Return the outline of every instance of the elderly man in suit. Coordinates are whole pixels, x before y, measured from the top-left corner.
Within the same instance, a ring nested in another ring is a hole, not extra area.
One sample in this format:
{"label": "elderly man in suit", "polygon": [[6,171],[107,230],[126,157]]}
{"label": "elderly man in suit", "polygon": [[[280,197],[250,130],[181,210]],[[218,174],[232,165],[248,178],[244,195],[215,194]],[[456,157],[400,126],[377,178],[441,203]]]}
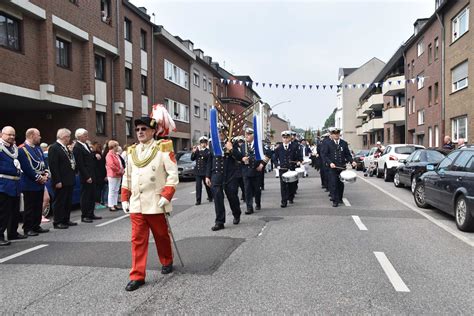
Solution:
{"label": "elderly man in suit", "polygon": [[72,206],[72,199],[73,189],[75,182],[75,176],[76,162],[73,153],[66,147],[69,145],[71,137],[71,131],[65,128],[62,128],[57,131],[57,141],[51,145],[48,151],[48,162],[51,173],[51,183],[55,193],[53,204],[54,216],[53,226],[57,229],[66,229],[70,226],[76,226],[77,223],[70,221],[70,214]]}
{"label": "elderly man in suit", "polygon": [[143,117],[134,121],[139,144],[129,147],[127,164],[123,178],[121,195],[123,211],[130,214],[132,229],[132,268],[130,272],[130,280],[125,289],[132,292],[145,283],[146,263],[148,249],[149,233],[150,229],[153,234],[160,262],[162,266],[161,274],[167,274],[173,272],[173,256],[170,236],[168,230],[168,224],[165,217],[172,209],[171,201],[179,181],[178,176],[178,169],[171,140],[154,140],[155,130],[157,122],[149,117]]}
{"label": "elderly man in suit", "polygon": [[73,149],[74,156],[76,161],[79,172],[81,184],[81,192],[80,205],[82,214],[81,217],[81,221],[87,223],[91,223],[96,219],[100,219],[103,217],[95,216],[94,213],[95,208],[96,176],[96,166],[94,160],[94,155],[87,143],[88,139],[88,131],[82,128],[78,128],[75,132],[76,143]]}

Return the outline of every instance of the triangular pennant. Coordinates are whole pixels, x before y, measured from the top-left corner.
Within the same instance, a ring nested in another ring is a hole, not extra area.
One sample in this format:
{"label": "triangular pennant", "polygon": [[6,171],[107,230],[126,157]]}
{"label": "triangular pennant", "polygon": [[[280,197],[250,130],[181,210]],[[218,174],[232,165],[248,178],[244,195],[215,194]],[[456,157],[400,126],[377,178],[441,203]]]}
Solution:
{"label": "triangular pennant", "polygon": [[276,88],[278,88],[279,84],[275,84]]}
{"label": "triangular pennant", "polygon": [[365,84],[361,84],[361,87],[364,88],[365,86]]}
{"label": "triangular pennant", "polygon": [[313,85],[309,85],[310,91],[312,89]]}
{"label": "triangular pennant", "polygon": [[416,79],[414,78],[412,78],[411,81],[413,83],[415,83]]}
{"label": "triangular pennant", "polygon": [[272,83],[270,83],[268,84],[270,88],[272,87]]}
{"label": "triangular pennant", "polygon": [[290,90],[292,86],[292,85],[290,83],[289,88]]}
{"label": "triangular pennant", "polygon": [[229,79],[227,79],[227,84],[230,84],[231,80]]}
{"label": "triangular pennant", "polygon": [[220,80],[222,84],[224,81],[224,79],[222,78]]}
{"label": "triangular pennant", "polygon": [[305,85],[302,85],[302,88],[305,89]]}
{"label": "triangular pennant", "polygon": [[255,82],[256,87],[258,87],[259,83],[257,82]]}
{"label": "triangular pennant", "polygon": [[356,88],[357,86],[358,85],[354,84],[353,83],[352,88]]}
{"label": "triangular pennant", "polygon": [[322,86],[324,90],[326,87],[326,85],[325,85]]}
{"label": "triangular pennant", "polygon": [[246,81],[246,86],[249,86],[250,82],[248,81]]}
{"label": "triangular pennant", "polygon": [[319,85],[316,85],[316,89],[318,90],[319,89]]}
{"label": "triangular pennant", "polygon": [[350,87],[350,85],[349,87],[346,83],[346,85],[344,85],[345,90],[346,89]]}
{"label": "triangular pennant", "polygon": [[375,84],[374,82],[375,87],[378,88],[379,84],[377,81]]}
{"label": "triangular pennant", "polygon": [[398,85],[401,85],[401,80],[399,80],[397,81]]}
{"label": "triangular pennant", "polygon": [[298,85],[295,85],[296,89],[298,89]]}
{"label": "triangular pennant", "polygon": [[262,86],[265,87],[265,83],[262,83]]}
{"label": "triangular pennant", "polygon": [[341,85],[337,85],[337,87],[339,90],[342,86]]}
{"label": "triangular pennant", "polygon": [[237,80],[233,80],[233,81],[234,86],[237,82]]}
{"label": "triangular pennant", "polygon": [[330,89],[332,90],[333,89],[333,85],[329,85]]}
{"label": "triangular pennant", "polygon": [[392,82],[393,81],[388,81],[388,85],[391,86]]}
{"label": "triangular pennant", "polygon": [[285,88],[285,84],[282,84],[282,88],[284,89]]}
{"label": "triangular pennant", "polygon": [[239,85],[242,85],[243,83],[243,81],[239,81]]}

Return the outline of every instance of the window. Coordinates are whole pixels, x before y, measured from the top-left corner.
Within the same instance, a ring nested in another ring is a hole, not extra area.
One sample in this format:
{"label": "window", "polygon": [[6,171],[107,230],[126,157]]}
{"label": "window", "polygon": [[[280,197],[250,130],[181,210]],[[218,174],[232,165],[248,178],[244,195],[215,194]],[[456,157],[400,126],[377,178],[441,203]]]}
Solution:
{"label": "window", "polygon": [[434,85],[434,103],[437,104],[439,100],[439,85],[437,81]]}
{"label": "window", "polygon": [[125,68],[125,88],[131,90],[132,90],[132,70],[127,68]]}
{"label": "window", "polygon": [[131,21],[125,18],[124,23],[124,38],[130,42],[131,42]]}
{"label": "window", "polygon": [[186,89],[189,89],[189,76],[188,72],[185,71],[172,63],[165,59],[164,68],[164,78]]}
{"label": "window", "polygon": [[101,56],[97,55],[95,55],[95,79],[105,81],[105,58]]}
{"label": "window", "polygon": [[20,50],[20,30],[19,21],[3,13],[0,13],[0,45],[7,48],[18,51]]}
{"label": "window", "polygon": [[70,68],[70,43],[60,38],[56,38],[56,62],[58,66],[65,68]]}
{"label": "window", "polygon": [[434,43],[435,46],[434,51],[434,60],[437,60],[439,55],[439,39],[437,38],[435,38]]}
{"label": "window", "polygon": [[454,151],[447,155],[447,157],[440,162],[437,169],[440,171],[444,171],[448,170],[451,164],[456,158],[459,155],[460,151]]}
{"label": "window", "polygon": [[410,63],[408,63],[407,66],[407,70],[406,75],[407,73],[408,78],[410,78]]}
{"label": "window", "polygon": [[415,113],[416,109],[415,104],[415,98],[413,95],[412,100],[412,113]]}
{"label": "window", "polygon": [[431,42],[428,46],[428,64],[431,64],[432,62],[432,56],[433,50]]}
{"label": "window", "polygon": [[165,104],[168,110],[168,111],[175,121],[176,120],[184,122],[189,123],[189,106],[170,99],[165,99]]}
{"label": "window", "polygon": [[422,39],[418,42],[417,47],[417,55],[418,57],[422,55],[424,51],[424,39]]}
{"label": "window", "polygon": [[411,114],[411,100],[412,99],[408,98],[408,114]]}
{"label": "window", "polygon": [[203,74],[203,90],[206,91],[207,91],[207,79],[206,75]]}
{"label": "window", "polygon": [[411,65],[412,72],[411,75],[412,79],[413,78],[415,73],[415,67],[414,69],[415,65],[414,60],[412,60]]}
{"label": "window", "polygon": [[126,118],[126,136],[128,137],[132,137],[132,118]]}
{"label": "window", "polygon": [[467,60],[452,69],[451,74],[452,72],[452,92],[454,92],[464,88],[468,86],[468,64]]}
{"label": "window", "polygon": [[105,135],[105,113],[101,112],[96,112],[96,134],[101,135]]}
{"label": "window", "polygon": [[417,86],[418,90],[422,89],[424,86],[424,73],[420,73],[417,77]]}
{"label": "window", "polygon": [[70,3],[77,5],[77,1],[79,0],[69,0]]}
{"label": "window", "polygon": [[439,127],[436,125],[434,129],[435,131],[435,147],[439,147]]}
{"label": "window", "polygon": [[207,105],[205,104],[204,104],[203,111],[203,117],[206,121],[208,117]]}
{"label": "window", "polygon": [[194,70],[193,75],[193,83],[194,85],[199,87],[200,85],[200,75],[198,70]]}
{"label": "window", "polygon": [[433,137],[432,128],[430,127],[429,126],[428,131],[429,143],[429,147],[432,147],[433,145]]}
{"label": "window", "polygon": [[209,78],[208,83],[208,91],[211,92],[212,92],[212,79]]}
{"label": "window", "polygon": [[466,172],[474,173],[474,155],[471,155],[471,157],[467,164],[466,165]]}
{"label": "window", "polygon": [[418,125],[423,125],[424,123],[424,109],[420,110],[418,112]]}
{"label": "window", "polygon": [[141,94],[143,95],[147,95],[147,76],[143,75],[141,75]]}
{"label": "window", "polygon": [[428,106],[431,106],[432,104],[432,88],[430,85],[428,88]]}
{"label": "window", "polygon": [[460,12],[452,21],[452,42],[456,41],[456,40],[469,30],[469,8],[466,8]]}
{"label": "window", "polygon": [[462,117],[455,118],[451,120],[452,132],[452,140],[453,142],[457,142],[459,138],[464,138],[467,142],[467,134],[468,136],[467,129],[467,117],[466,116]]}
{"label": "window", "polygon": [[109,24],[111,24],[111,9],[110,0],[101,0],[101,19],[104,23]]}
{"label": "window", "polygon": [[194,116],[196,117],[200,117],[200,107],[199,105],[195,105],[194,108]]}
{"label": "window", "polygon": [[143,30],[141,30],[140,39],[140,46],[142,50],[146,51],[146,46],[147,32]]}
{"label": "window", "polygon": [[472,153],[468,151],[464,151],[463,153],[462,151],[452,165],[451,170],[454,171],[464,172],[466,171],[466,167],[468,163],[472,159],[473,155]]}

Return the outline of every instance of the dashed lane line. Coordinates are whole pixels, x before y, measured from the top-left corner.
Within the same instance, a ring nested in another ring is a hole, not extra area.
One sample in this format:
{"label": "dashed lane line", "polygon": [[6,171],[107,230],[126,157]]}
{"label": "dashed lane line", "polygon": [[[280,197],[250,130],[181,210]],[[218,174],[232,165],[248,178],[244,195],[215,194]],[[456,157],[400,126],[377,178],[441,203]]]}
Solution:
{"label": "dashed lane line", "polygon": [[345,205],[346,206],[350,207],[351,205],[347,198],[343,198],[343,200],[342,198],[343,202]]}
{"label": "dashed lane line", "polygon": [[118,221],[122,219],[131,216],[128,214],[124,215],[119,217],[106,222],[96,225],[96,227],[102,227],[112,223]]}
{"label": "dashed lane line", "polygon": [[380,191],[386,194],[413,211],[424,217],[434,224],[467,244],[472,247],[474,247],[474,242],[463,236],[454,230],[429,215],[406,202],[402,200],[396,196],[381,188],[372,182],[367,180],[360,176],[358,176],[360,179],[376,188]]}
{"label": "dashed lane line", "polygon": [[353,215],[352,217],[355,223],[359,229],[359,230],[363,231],[367,231],[368,230],[367,228],[362,222],[359,216]]}
{"label": "dashed lane line", "polygon": [[197,191],[194,191],[190,192],[190,194],[195,194],[196,192]]}
{"label": "dashed lane line", "polygon": [[410,292],[409,288],[407,286],[401,278],[387,257],[384,252],[374,252],[374,254],[385,273],[390,281],[397,292]]}
{"label": "dashed lane line", "polygon": [[42,244],[22,251],[14,254],[7,257],[3,258],[0,259],[0,264],[8,261],[23,255],[37,250],[48,246],[48,244]]}

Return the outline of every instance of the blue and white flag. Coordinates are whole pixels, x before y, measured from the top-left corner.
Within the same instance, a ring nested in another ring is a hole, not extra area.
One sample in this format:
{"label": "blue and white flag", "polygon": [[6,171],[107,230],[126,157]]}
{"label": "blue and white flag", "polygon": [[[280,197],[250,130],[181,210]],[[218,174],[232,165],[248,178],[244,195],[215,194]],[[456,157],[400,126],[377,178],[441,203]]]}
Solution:
{"label": "blue and white flag", "polygon": [[264,158],[262,136],[263,132],[261,124],[260,115],[255,114],[253,117],[254,137],[254,142],[255,154],[256,160],[263,160]]}
{"label": "blue and white flag", "polygon": [[223,155],[223,151],[220,142],[218,126],[218,115],[216,107],[212,107],[210,111],[210,130],[212,142],[212,147],[214,156],[222,157]]}

